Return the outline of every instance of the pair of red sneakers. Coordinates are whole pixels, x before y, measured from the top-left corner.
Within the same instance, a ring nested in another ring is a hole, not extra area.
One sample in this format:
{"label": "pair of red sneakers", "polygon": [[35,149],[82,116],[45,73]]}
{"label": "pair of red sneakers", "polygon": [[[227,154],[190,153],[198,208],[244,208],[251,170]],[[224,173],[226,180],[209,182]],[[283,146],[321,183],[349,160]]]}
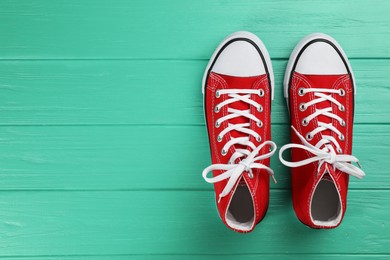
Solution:
{"label": "pair of red sneakers", "polygon": [[[269,176],[276,182],[273,171],[270,167],[270,157],[276,152],[276,145],[271,140],[271,103],[274,97],[274,77],[270,57],[262,41],[250,32],[236,32],[226,38],[217,48],[207,66],[203,80],[204,108],[213,165],[205,168],[202,175],[207,182],[214,183],[218,211],[223,222],[230,228],[239,232],[250,232],[265,217],[269,202]],[[287,166],[292,167],[292,194],[294,210],[300,221],[313,228],[333,228],[339,225],[345,213],[349,176],[363,177],[365,172],[350,163],[359,161],[352,154],[352,133],[354,110],[355,80],[347,57],[336,41],[328,35],[316,33],[308,36],[301,40],[291,54],[285,74],[284,92],[291,119],[291,143],[281,147],[279,155],[281,162]],[[283,157],[283,151],[292,149],[292,161],[286,161]],[[211,171],[213,176],[208,176]]]}

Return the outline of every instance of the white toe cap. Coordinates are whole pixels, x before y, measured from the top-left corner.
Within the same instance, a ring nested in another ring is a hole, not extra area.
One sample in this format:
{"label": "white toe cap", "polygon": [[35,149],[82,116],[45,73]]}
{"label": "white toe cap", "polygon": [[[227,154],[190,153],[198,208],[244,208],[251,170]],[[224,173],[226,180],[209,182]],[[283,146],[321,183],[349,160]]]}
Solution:
{"label": "white toe cap", "polygon": [[231,43],[226,47],[223,50],[218,57],[212,69],[212,71],[220,74],[243,77],[254,76],[262,75],[266,73],[264,65],[260,55],[256,48],[250,43],[242,40],[238,40]]}
{"label": "white toe cap", "polygon": [[346,66],[343,61],[339,53],[328,43],[322,41],[318,41],[311,44],[305,49],[299,58],[296,66],[295,71],[302,74],[321,75],[333,75],[344,74],[348,73]]}

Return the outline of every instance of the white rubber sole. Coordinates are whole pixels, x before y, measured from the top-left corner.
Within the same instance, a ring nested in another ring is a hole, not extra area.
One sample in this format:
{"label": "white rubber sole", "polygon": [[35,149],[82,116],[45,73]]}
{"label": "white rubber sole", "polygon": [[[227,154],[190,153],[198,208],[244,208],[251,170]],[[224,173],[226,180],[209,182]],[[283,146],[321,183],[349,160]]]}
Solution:
{"label": "white rubber sole", "polygon": [[221,49],[222,48],[226,45],[226,43],[232,40],[239,38],[246,38],[254,42],[260,50],[265,60],[269,75],[270,79],[271,91],[271,100],[275,99],[274,98],[274,75],[270,57],[268,52],[265,46],[261,40],[255,35],[252,33],[245,31],[240,31],[233,33],[225,38],[218,46],[214,52],[208,63],[203,76],[202,85],[202,92],[204,96],[205,84],[206,86],[206,81],[210,68]]}
{"label": "white rubber sole", "polygon": [[298,55],[304,46],[308,44],[310,42],[317,39],[324,39],[334,44],[341,54],[343,58],[346,62],[350,73],[351,74],[354,87],[354,93],[356,96],[356,84],[353,72],[351,66],[347,57],[341,46],[339,45],[337,41],[330,36],[322,33],[315,33],[308,35],[301,40],[296,46],[292,52],[291,54],[286,68],[284,80],[284,96],[286,99],[288,105],[288,95],[289,83],[292,71],[292,68],[296,60]]}

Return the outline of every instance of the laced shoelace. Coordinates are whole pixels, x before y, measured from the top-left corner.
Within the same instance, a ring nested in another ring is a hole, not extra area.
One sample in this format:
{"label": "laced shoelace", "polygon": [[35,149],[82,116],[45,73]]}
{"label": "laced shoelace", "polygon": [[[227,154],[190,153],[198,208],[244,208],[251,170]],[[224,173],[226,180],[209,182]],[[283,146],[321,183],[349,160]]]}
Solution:
{"label": "laced shoelace", "polygon": [[[345,136],[331,123],[326,123],[318,121],[318,127],[312,131],[307,133],[305,138],[292,126],[291,126],[297,136],[301,140],[302,144],[293,144],[295,143],[284,145],[279,152],[279,160],[285,165],[289,167],[298,167],[309,164],[314,162],[318,162],[318,173],[325,162],[331,164],[334,168],[360,179],[364,177],[365,173],[361,169],[358,159],[354,156],[341,154],[342,150],[337,140],[333,136],[322,134],[322,138],[318,141],[316,145],[312,145],[308,141],[312,140],[315,134],[328,130],[337,134],[339,140],[344,141]],[[300,104],[300,110],[302,111],[315,104],[326,101],[336,104],[341,111],[345,110],[344,106],[334,98],[331,95],[336,93],[342,96],[346,95],[343,89],[336,90],[334,89],[312,88],[307,89],[301,88],[299,90],[299,95],[303,95],[312,91],[317,98],[305,103]],[[302,125],[304,126],[308,125],[310,121],[322,115],[337,120],[341,126],[345,126],[345,121],[340,117],[332,112],[332,106],[322,109],[316,109],[316,111],[302,120]],[[311,153],[315,156],[304,160],[294,162],[286,161],[283,157],[283,152],[293,148],[302,149]],[[353,162],[357,163],[359,167],[351,164]],[[333,146],[333,144],[336,148],[336,151]]]}
{"label": "laced shoelace", "polygon": [[[252,169],[264,169],[273,179],[276,184],[273,170],[269,167],[259,162],[272,156],[276,150],[276,146],[274,142],[270,141],[266,141],[256,147],[254,143],[249,140],[252,135],[259,143],[261,140],[261,136],[250,128],[250,122],[237,124],[228,123],[228,127],[221,131],[217,138],[218,143],[222,141],[224,136],[233,130],[245,134],[245,136],[233,138],[232,136],[229,141],[224,145],[221,154],[226,155],[230,147],[237,145],[246,148],[236,148],[229,160],[227,164],[212,164],[203,170],[202,175],[206,182],[211,183],[215,183],[227,179],[229,179],[221,194],[220,192],[218,202],[230,192],[239,178],[241,177],[244,172],[247,172],[249,177],[253,179],[253,174]],[[263,107],[255,101],[251,99],[251,95],[257,94],[261,97],[265,95],[263,90],[245,89],[228,89],[224,90],[216,90],[216,98],[227,94],[229,98],[215,106],[215,112],[219,112],[222,107],[240,101],[256,107],[259,112],[263,111]],[[262,127],[262,121],[250,113],[250,109],[244,110],[240,110],[228,107],[228,114],[216,121],[215,127],[219,127],[225,121],[240,117],[255,121],[258,127]],[[219,170],[226,171],[215,177],[208,177],[207,175],[214,170]],[[271,146],[269,152],[262,155],[257,156],[260,150],[267,145]]]}

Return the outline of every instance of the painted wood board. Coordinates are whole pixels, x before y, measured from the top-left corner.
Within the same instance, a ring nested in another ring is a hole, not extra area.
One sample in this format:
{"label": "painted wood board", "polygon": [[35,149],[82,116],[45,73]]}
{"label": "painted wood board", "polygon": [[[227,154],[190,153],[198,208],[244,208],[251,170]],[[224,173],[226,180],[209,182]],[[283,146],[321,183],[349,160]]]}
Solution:
{"label": "painted wood board", "polygon": [[300,38],[307,34],[320,31],[333,35],[345,48],[349,56],[362,58],[373,57],[379,58],[390,57],[389,14],[390,2],[385,0],[310,1],[268,0],[260,2],[256,0],[241,0],[213,1],[203,0],[191,1],[167,0],[163,1],[125,0],[110,1],[106,0],[93,1],[61,0],[54,1],[37,0],[16,3],[12,1],[0,1],[0,29],[2,33],[0,49],[0,57],[6,59],[54,59],[58,58],[79,59],[113,58],[118,59],[207,59],[217,43],[229,33],[239,30],[247,30],[256,33],[264,40],[273,58],[286,58]]}
{"label": "painted wood board", "polygon": [[[203,181],[201,170],[210,164],[208,137],[204,126],[24,126],[8,127],[2,126],[0,130],[0,190],[109,190],[123,189],[128,190],[150,189],[211,190],[213,186]],[[388,189],[390,185],[390,176],[386,167],[380,167],[387,164],[390,151],[390,125],[355,125],[354,145],[353,154],[359,158],[367,174],[364,180],[351,179],[351,189]],[[271,160],[271,165],[275,172],[278,184],[271,184],[271,188],[284,189],[290,186],[290,170],[281,164],[276,154]],[[289,142],[290,129],[288,125],[274,125],[272,129],[273,139],[279,147]]]}
{"label": "painted wood board", "polygon": [[2,192],[0,200],[0,227],[2,231],[0,248],[2,256],[15,255],[64,255],[68,254],[83,255],[92,253],[96,255],[119,254],[294,254],[336,254],[350,252],[357,254],[375,253],[380,254],[390,254],[390,249],[387,242],[390,237],[390,229],[388,213],[390,191],[364,190],[351,190],[349,194],[348,208],[345,219],[339,228],[332,230],[313,230],[301,224],[293,214],[290,201],[289,191],[271,191],[270,210],[255,232],[245,235],[233,232],[220,222],[216,212],[213,191],[146,191],[116,191],[104,192],[100,191],[50,192],[41,191],[21,192]]}
{"label": "painted wood board", "polygon": [[[72,61],[5,61],[0,63],[0,88],[1,94],[0,115],[0,125],[48,125],[101,124],[164,125],[204,125],[203,112],[203,98],[201,92],[201,80],[206,65],[204,61]],[[390,123],[390,72],[390,60],[351,60],[357,82],[356,109],[355,123]],[[275,99],[272,105],[272,123],[285,123],[289,122],[282,84],[284,72],[287,61],[274,60],[273,65],[275,73]]]}

